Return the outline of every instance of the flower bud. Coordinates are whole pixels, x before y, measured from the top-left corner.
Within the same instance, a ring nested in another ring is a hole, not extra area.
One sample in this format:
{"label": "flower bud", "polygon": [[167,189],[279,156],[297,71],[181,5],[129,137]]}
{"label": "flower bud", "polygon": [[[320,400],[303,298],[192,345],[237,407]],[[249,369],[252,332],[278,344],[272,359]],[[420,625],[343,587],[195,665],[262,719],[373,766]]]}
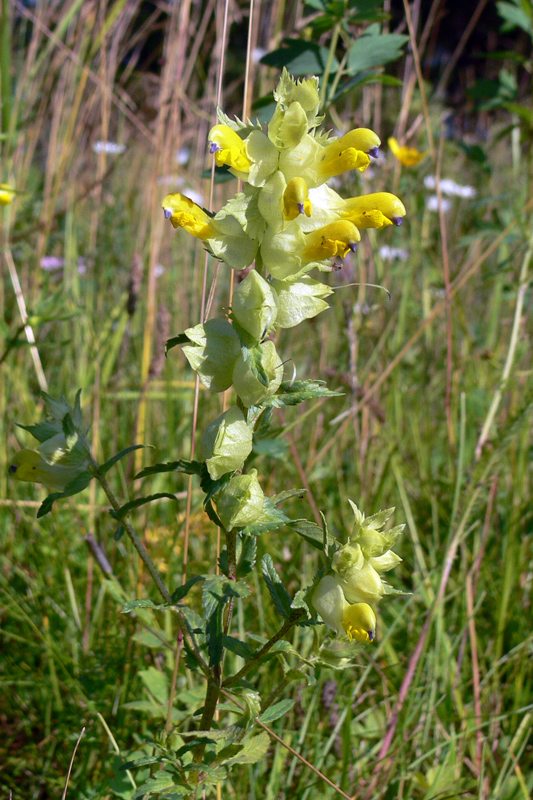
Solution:
{"label": "flower bud", "polygon": [[259,342],[273,326],[277,316],[278,304],[277,294],[266,280],[260,276],[256,270],[252,270],[243,281],[239,284],[235,290],[232,303],[232,312],[239,325]]}
{"label": "flower bud", "polygon": [[233,477],[220,492],[216,499],[217,513],[226,531],[230,531],[235,527],[242,528],[258,519],[263,511],[264,495],[257,477],[257,470],[253,469],[247,474]]}
{"label": "flower bud", "polygon": [[183,351],[191,366],[199,375],[200,380],[204,386],[213,392],[223,392],[231,386],[233,370],[237,358],[240,354],[240,341],[238,335],[233,327],[227,320],[213,319],[186,330],[185,333],[193,344],[182,347]]}
{"label": "flower bud", "polygon": [[252,450],[253,444],[253,434],[251,429],[247,424],[241,411],[237,406],[233,406],[209,424],[202,436],[200,444],[200,452],[205,460],[210,477],[215,481],[228,472],[233,472],[241,467]]}
{"label": "flower bud", "polygon": [[292,148],[298,145],[301,140],[308,132],[308,119],[305,111],[299,102],[291,102],[289,106],[284,110],[279,104],[268,125],[268,136],[275,146],[281,150]]}
{"label": "flower bud", "polygon": [[290,328],[295,326],[305,319],[314,317],[329,307],[323,298],[329,296],[333,291],[329,286],[307,276],[303,276],[297,282],[291,283],[284,281],[273,281],[272,286],[278,297],[279,305],[276,326],[283,328]]}
{"label": "flower bud", "polygon": [[236,361],[233,372],[233,385],[240,399],[245,406],[259,405],[278,390],[283,378],[283,364],[272,341],[267,341],[259,346],[261,351],[261,364],[268,380],[268,386],[265,386],[253,372],[251,368],[244,360],[241,353]]}

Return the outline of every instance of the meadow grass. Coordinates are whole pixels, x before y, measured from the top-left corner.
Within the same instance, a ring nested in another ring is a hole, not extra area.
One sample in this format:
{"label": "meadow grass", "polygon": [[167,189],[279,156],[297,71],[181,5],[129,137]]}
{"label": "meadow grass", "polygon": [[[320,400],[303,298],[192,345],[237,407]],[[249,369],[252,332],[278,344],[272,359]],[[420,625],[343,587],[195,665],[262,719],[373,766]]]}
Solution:
{"label": "meadow grass", "polygon": [[[2,345],[0,489],[2,655],[0,659],[0,789],[13,799],[60,797],[76,742],[85,727],[70,774],[69,796],[79,798],[130,797],[131,783],[122,762],[153,751],[147,743],[168,720],[188,727],[204,699],[200,676],[180,668],[171,716],[167,707],[175,662],[175,625],[170,612],[121,614],[124,599],[154,595],[138,557],[124,539],[116,541],[106,498],[96,484],[40,521],[35,514],[45,492],[35,485],[8,482],[6,467],[15,450],[32,444],[15,422],[30,424],[41,407],[39,388],[72,398],[79,387],[95,453],[100,461],[139,441],[153,446],[124,459],[110,478],[124,503],[138,492],[174,491],[178,500],[147,505],[135,513],[135,526],[171,588],[180,585],[185,557],[189,574],[215,571],[217,534],[203,512],[197,486],[188,509],[185,477],[158,475],[133,483],[133,474],[145,464],[189,457],[196,382],[178,347],[164,359],[164,341],[198,321],[205,256],[194,240],[164,227],[159,201],[169,190],[195,189],[208,201],[206,135],[214,120],[218,78],[225,68],[225,110],[241,115],[245,61],[230,47],[223,67],[224,19],[212,3],[176,3],[133,27],[141,3],[70,2],[13,7],[12,103],[3,119],[2,176],[21,192],[2,212]],[[257,461],[267,495],[296,485],[308,488],[307,497],[290,501],[287,513],[308,517],[322,510],[332,530],[351,529],[350,497],[368,514],[396,505],[395,522],[407,521],[396,582],[408,595],[381,605],[377,643],[361,652],[359,668],[338,672],[321,667],[286,690],[296,705],[271,727],[278,736],[264,761],[236,770],[217,795],[238,798],[358,798],[528,798],[533,793],[531,616],[532,564],[530,460],[531,346],[526,313],[531,301],[531,163],[527,152],[498,137],[498,118],[486,131],[486,164],[472,160],[457,141],[439,139],[444,108],[430,98],[426,109],[411,64],[403,97],[398,86],[366,85],[332,109],[328,127],[378,124],[383,141],[399,120],[420,120],[418,138],[422,150],[432,128],[436,155],[408,170],[388,157],[361,179],[343,187],[350,194],[392,189],[404,200],[408,213],[403,229],[367,233],[357,254],[329,279],[336,288],[329,311],[298,329],[297,337],[283,330],[277,345],[299,377],[324,378],[344,396],[283,410],[280,457]],[[267,546],[292,593],[311,581],[319,562],[306,542],[273,533]],[[302,30],[302,14],[281,2],[256,10],[251,40],[269,49],[285,30]],[[255,579],[255,606],[237,605],[235,631],[271,636],[280,626],[265,586]],[[476,187],[476,198],[451,197],[448,211],[429,211],[423,177],[436,173]],[[273,89],[277,72],[253,64],[250,84],[259,95]],[[150,74],[137,68],[144,43],[156,43],[161,70]],[[222,268],[214,293],[213,310],[229,306],[229,277]],[[219,399],[200,391],[198,416],[207,421],[219,412]],[[282,666],[273,660],[261,676],[264,695],[281,679]],[[313,649],[313,629],[297,628],[292,644],[305,655]],[[112,140],[127,146],[122,154],[94,153],[95,142]],[[215,185],[213,207],[220,207],[235,186]],[[111,572],[103,573],[91,535],[108,557]],[[384,244],[409,253],[391,261],[379,252]],[[45,271],[43,257],[62,259],[61,269]],[[302,762],[300,755],[331,780],[330,786]],[[7,13],[3,13],[3,67],[5,73]],[[178,148],[188,148],[186,164],[176,163]],[[248,11],[234,7],[234,28]],[[191,531],[185,555],[184,526]]]}

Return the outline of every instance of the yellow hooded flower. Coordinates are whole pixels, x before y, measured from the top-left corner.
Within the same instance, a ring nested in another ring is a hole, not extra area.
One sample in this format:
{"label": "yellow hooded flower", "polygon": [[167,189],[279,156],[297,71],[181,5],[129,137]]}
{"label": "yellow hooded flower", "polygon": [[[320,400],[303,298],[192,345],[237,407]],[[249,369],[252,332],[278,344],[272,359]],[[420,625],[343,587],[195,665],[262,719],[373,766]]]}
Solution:
{"label": "yellow hooded flower", "polygon": [[169,219],[174,228],[182,227],[195,237],[204,241],[209,252],[217,258],[225,262],[233,269],[241,270],[250,265],[255,257],[257,249],[257,243],[246,235],[236,218],[221,211],[216,217],[211,217],[201,208],[188,197],[179,193],[166,195],[161,204],[166,219]]}
{"label": "yellow hooded flower", "polygon": [[347,220],[338,220],[318,229],[306,235],[306,245],[303,252],[304,263],[315,261],[321,261],[338,256],[343,259],[349,251],[355,252],[356,245],[361,239],[359,231],[353,223]]}
{"label": "yellow hooded flower", "polygon": [[360,229],[375,228],[381,229],[392,224],[400,226],[406,213],[405,207],[398,197],[388,192],[379,192],[352,198],[346,200],[341,211],[342,217],[351,221]]}
{"label": "yellow hooded flower", "polygon": [[332,575],[328,575],[321,579],[312,596],[312,605],[321,617],[328,628],[340,634],[347,634],[350,640],[365,643],[373,641],[375,637],[376,625],[376,616],[371,606],[364,602],[360,602],[353,604],[347,602],[338,578]]}
{"label": "yellow hooded flower", "polygon": [[417,164],[428,155],[429,150],[422,153],[416,148],[400,145],[398,141],[392,136],[388,140],[389,147],[396,158],[405,166],[410,167]]}
{"label": "yellow hooded flower", "polygon": [[238,133],[228,126],[223,124],[218,124],[212,128],[208,136],[209,146],[209,152],[215,156],[216,164],[220,167],[225,165],[241,172],[248,173],[252,163],[246,153],[246,146],[245,142],[238,134]]}
{"label": "yellow hooded flower", "polygon": [[0,184],[0,205],[6,205],[12,203],[15,196],[15,192],[12,187],[8,184],[2,183],[4,184]]}
{"label": "yellow hooded flower", "polygon": [[[286,229],[280,232],[267,231],[261,245],[261,254],[264,265],[276,280],[296,279],[321,263],[335,256],[343,258],[350,250],[355,251],[356,245],[360,240],[360,233],[353,223],[347,220],[336,221],[305,234],[301,230],[298,220],[294,220],[287,225]],[[331,269],[325,265],[326,270]]]}
{"label": "yellow hooded flower", "polygon": [[338,175],[345,171],[353,169],[363,172],[370,163],[370,157],[377,157],[381,139],[372,131],[364,128],[359,128],[351,131],[325,147],[319,168],[319,175],[326,179]]}
{"label": "yellow hooded flower", "polygon": [[175,228],[182,227],[194,236],[203,240],[213,237],[216,233],[212,218],[187,196],[180,193],[174,193],[166,196],[161,203],[164,213],[166,219],[170,219],[171,224]]}
{"label": "yellow hooded flower", "polygon": [[289,182],[285,190],[283,197],[283,212],[285,220],[290,221],[303,214],[310,218],[312,212],[312,206],[309,197],[307,184],[303,178],[296,177]]}

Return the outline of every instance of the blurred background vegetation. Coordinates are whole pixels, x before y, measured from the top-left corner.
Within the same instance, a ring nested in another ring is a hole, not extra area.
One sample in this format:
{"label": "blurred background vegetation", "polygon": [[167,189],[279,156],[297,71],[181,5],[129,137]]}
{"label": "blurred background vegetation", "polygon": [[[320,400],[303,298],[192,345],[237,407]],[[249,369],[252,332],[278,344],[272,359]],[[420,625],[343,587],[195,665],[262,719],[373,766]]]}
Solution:
{"label": "blurred background vegetation", "polygon": [[[90,0],[33,3],[3,0],[1,25],[2,181],[16,189],[15,201],[1,208],[0,370],[0,791],[14,800],[60,797],[79,732],[86,726],[70,776],[69,794],[76,798],[132,797],[132,783],[120,765],[134,754],[147,754],[164,720],[174,661],[175,633],[171,616],[119,613],[124,599],[152,593],[137,557],[115,534],[105,497],[95,485],[40,521],[35,515],[45,492],[39,486],[9,482],[6,469],[15,450],[34,445],[16,423],[31,424],[43,409],[38,390],[81,396],[95,454],[100,461],[139,441],[154,446],[124,459],[112,479],[124,502],[142,491],[174,491],[180,502],[147,505],[135,515],[135,525],[172,589],[182,582],[186,479],[162,474],[133,484],[132,477],[143,464],[189,457],[195,380],[178,347],[164,358],[165,340],[198,322],[205,256],[195,240],[165,225],[159,202],[169,191],[181,191],[208,207],[211,175],[205,136],[215,120],[218,80],[222,78],[222,105],[227,114],[268,117],[280,68],[323,76],[326,127],[343,132],[357,126],[372,127],[383,139],[383,155],[371,169],[338,186],[344,196],[388,189],[403,198],[408,214],[403,228],[365,234],[357,254],[329,277],[336,290],[328,313],[279,338],[279,350],[303,378],[324,378],[344,396],[283,411],[279,447],[256,461],[266,494],[304,485],[308,495],[293,502],[293,515],[316,518],[320,509],[337,532],[351,527],[350,497],[368,514],[395,504],[395,523],[407,521],[396,583],[412,595],[382,605],[377,645],[361,652],[360,668],[345,672],[317,671],[310,686],[293,685],[294,707],[273,729],[353,798],[529,798],[533,791],[531,736],[533,537],[531,503],[531,266],[533,218],[531,59],[533,12],[531,0],[461,3],[324,0],[259,2]],[[340,796],[275,741],[265,761],[236,771],[218,794],[226,798],[307,798]],[[318,562],[306,543],[273,533],[266,544],[293,593],[311,579]],[[197,495],[193,495],[188,574],[215,569],[216,541]],[[237,609],[237,631],[270,635],[280,626],[264,586],[256,581],[254,605]],[[182,670],[172,718],[186,728],[203,699],[202,684]],[[208,263],[214,313],[228,306],[228,274]],[[402,166],[386,145],[389,135],[427,155],[414,166]],[[219,413],[219,398],[201,392],[199,414],[207,422]],[[213,209],[235,193],[236,181],[214,184]],[[296,629],[293,642],[304,654],[312,645],[312,630]],[[103,551],[110,564],[106,575],[94,556]],[[282,674],[274,661],[263,687]],[[381,283],[393,297],[369,286]]]}

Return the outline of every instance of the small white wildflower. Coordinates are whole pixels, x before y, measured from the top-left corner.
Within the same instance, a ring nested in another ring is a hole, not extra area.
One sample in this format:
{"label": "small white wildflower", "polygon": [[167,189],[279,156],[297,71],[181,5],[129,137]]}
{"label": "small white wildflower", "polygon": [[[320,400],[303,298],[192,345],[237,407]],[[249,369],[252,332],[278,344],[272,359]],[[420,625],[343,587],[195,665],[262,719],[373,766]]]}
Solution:
{"label": "small white wildflower", "polygon": [[49,272],[55,271],[64,268],[64,260],[62,257],[50,256],[45,256],[41,258],[40,263],[41,268]]}
{"label": "small white wildflower", "polygon": [[[426,207],[431,211],[439,211],[439,199],[437,195],[432,195],[426,198]],[[442,198],[441,206],[444,213],[449,210],[451,206],[451,202],[445,198]]]}
{"label": "small white wildflower", "polygon": [[161,186],[167,186],[169,185],[179,187],[184,184],[184,180],[181,176],[177,175],[169,174],[171,175],[162,176],[157,179],[157,184]]}
{"label": "small white wildflower", "polygon": [[[477,191],[472,186],[457,184],[453,179],[442,179],[440,182],[440,188],[442,193],[452,196],[456,196],[464,198],[472,198],[477,195]],[[437,184],[436,177],[432,175],[427,175],[424,179],[424,183],[425,187],[432,190],[436,189]]]}
{"label": "small white wildflower", "polygon": [[158,278],[164,273],[165,269],[166,268],[160,263],[155,266],[154,270],[154,274],[156,278]]}
{"label": "small white wildflower", "polygon": [[189,147],[181,147],[178,151],[176,155],[176,160],[179,165],[185,165],[189,162],[190,158],[190,154],[191,152]]}
{"label": "small white wildflower", "polygon": [[108,154],[115,155],[122,154],[126,150],[126,146],[124,144],[120,144],[108,141],[98,141],[93,144],[93,151],[98,154],[104,152]]}
{"label": "small white wildflower", "polygon": [[398,260],[405,261],[409,256],[408,251],[404,249],[392,247],[388,245],[383,245],[379,250],[379,254],[381,258],[385,261],[389,261]]}
{"label": "small white wildflower", "polygon": [[252,51],[252,59],[254,63],[259,63],[261,59],[265,56],[267,51],[264,48],[260,47],[255,47]]}

